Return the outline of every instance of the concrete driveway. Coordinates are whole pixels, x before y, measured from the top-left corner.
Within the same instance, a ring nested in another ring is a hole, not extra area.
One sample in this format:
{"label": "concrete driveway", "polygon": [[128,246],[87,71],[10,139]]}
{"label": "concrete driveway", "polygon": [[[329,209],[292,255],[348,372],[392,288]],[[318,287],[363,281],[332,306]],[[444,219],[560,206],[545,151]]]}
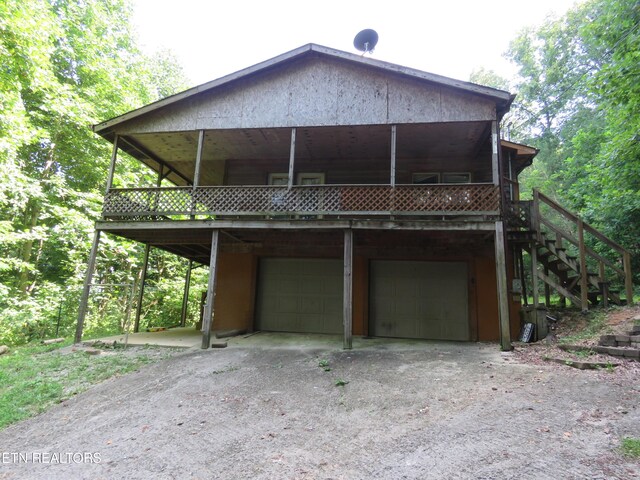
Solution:
{"label": "concrete driveway", "polygon": [[[558,365],[534,365],[519,363],[517,355],[500,353],[497,345],[375,340],[358,340],[353,351],[341,351],[338,338],[262,334],[231,341],[227,349],[191,350],[126,376],[109,380],[35,418],[20,423],[0,432],[0,479],[138,479],[453,479],[627,479],[640,477],[639,464],[617,453],[621,437],[640,437],[639,378],[602,371],[581,371]],[[13,461],[6,454],[25,453],[27,458]]]}

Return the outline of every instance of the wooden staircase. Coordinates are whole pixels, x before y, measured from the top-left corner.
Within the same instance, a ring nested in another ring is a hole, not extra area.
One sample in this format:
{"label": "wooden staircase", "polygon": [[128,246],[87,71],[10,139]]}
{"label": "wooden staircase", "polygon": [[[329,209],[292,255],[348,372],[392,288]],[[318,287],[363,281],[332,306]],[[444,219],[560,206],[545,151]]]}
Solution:
{"label": "wooden staircase", "polygon": [[[533,201],[514,201],[507,214],[509,227],[508,239],[515,249],[520,268],[520,274],[526,299],[525,273],[521,252],[527,251],[531,258],[531,283],[534,305],[538,305],[539,287],[540,281],[544,286],[546,301],[549,305],[550,289],[557,291],[563,304],[566,298],[584,311],[597,304],[607,306],[611,303],[618,305],[633,303],[633,289],[629,252],[539,191],[535,190]],[[618,291],[611,289],[612,285],[622,285],[625,293],[623,299]]]}

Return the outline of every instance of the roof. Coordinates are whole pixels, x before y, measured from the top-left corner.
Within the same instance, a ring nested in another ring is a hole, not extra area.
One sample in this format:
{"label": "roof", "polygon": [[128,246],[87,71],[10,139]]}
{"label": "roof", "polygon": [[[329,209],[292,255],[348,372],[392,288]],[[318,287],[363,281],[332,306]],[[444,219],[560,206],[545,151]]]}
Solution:
{"label": "roof", "polygon": [[217,89],[260,72],[276,68],[292,61],[306,56],[317,55],[348,61],[368,67],[430,83],[448,87],[460,91],[490,99],[495,102],[498,118],[507,112],[515,96],[505,91],[414,69],[383,61],[311,43],[252,66],[200,85],[129,112],[101,123],[92,126],[93,131],[104,136],[106,131],[117,125],[185,100],[200,94]]}

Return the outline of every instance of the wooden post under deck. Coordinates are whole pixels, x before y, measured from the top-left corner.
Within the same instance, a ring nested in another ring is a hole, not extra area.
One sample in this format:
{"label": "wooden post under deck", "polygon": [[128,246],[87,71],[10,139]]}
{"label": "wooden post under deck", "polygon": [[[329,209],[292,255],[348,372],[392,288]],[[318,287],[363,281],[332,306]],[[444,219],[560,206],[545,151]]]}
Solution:
{"label": "wooden post under deck", "polygon": [[147,274],[150,251],[150,244],[145,244],[142,269],[141,276],[141,280],[139,289],[134,322],[134,333],[139,332],[140,320],[142,308],[142,302],[143,300]]}
{"label": "wooden post under deck", "polygon": [[353,275],[353,230],[348,229],[344,231],[344,249],[343,292],[343,318],[344,336],[343,349],[352,349],[352,323]]}
{"label": "wooden post under deck", "polygon": [[496,269],[498,296],[500,334],[501,350],[508,351],[512,350],[510,327],[509,294],[506,265],[505,237],[504,232],[504,226],[502,221],[495,222],[495,243]]}
{"label": "wooden post under deck", "polygon": [[212,233],[211,247],[210,264],[207,294],[207,298],[204,310],[202,329],[202,349],[208,349],[210,345],[212,319],[214,312],[214,306],[217,275],[217,261],[219,246],[219,229],[214,229]]}
{"label": "wooden post under deck", "polygon": [[188,300],[190,288],[191,274],[193,266],[193,261],[189,260],[188,266],[185,279],[185,285],[183,293],[183,297],[181,313],[181,321],[180,326],[184,327],[186,323],[187,312],[188,308]]}
{"label": "wooden post under deck", "polygon": [[80,302],[75,338],[74,342],[77,344],[81,342],[84,322],[86,315],[90,290],[91,285],[95,268],[96,258],[100,240],[100,230],[95,230],[86,273],[84,286]]}

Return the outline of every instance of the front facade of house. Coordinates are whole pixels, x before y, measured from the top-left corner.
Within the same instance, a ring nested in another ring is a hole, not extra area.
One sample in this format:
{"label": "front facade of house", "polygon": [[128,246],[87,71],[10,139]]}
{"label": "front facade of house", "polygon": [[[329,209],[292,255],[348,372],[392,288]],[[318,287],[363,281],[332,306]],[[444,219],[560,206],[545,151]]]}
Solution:
{"label": "front facade of house", "polygon": [[[79,321],[79,340],[98,241],[102,233],[130,238],[210,266],[208,297],[204,314],[203,346],[208,346],[210,330],[238,329],[291,332],[342,333],[346,349],[350,348],[352,335],[470,341],[497,341],[507,350],[519,327],[519,305],[512,296],[513,267],[504,224],[508,203],[517,199],[517,175],[536,152],[499,139],[499,123],[514,97],[506,92],[446,78],[311,44],[257,65],[97,125],[93,130],[115,145],[102,217],[96,224],[96,234]],[[121,151],[133,156],[158,173],[158,187],[113,189],[113,171]]]}

